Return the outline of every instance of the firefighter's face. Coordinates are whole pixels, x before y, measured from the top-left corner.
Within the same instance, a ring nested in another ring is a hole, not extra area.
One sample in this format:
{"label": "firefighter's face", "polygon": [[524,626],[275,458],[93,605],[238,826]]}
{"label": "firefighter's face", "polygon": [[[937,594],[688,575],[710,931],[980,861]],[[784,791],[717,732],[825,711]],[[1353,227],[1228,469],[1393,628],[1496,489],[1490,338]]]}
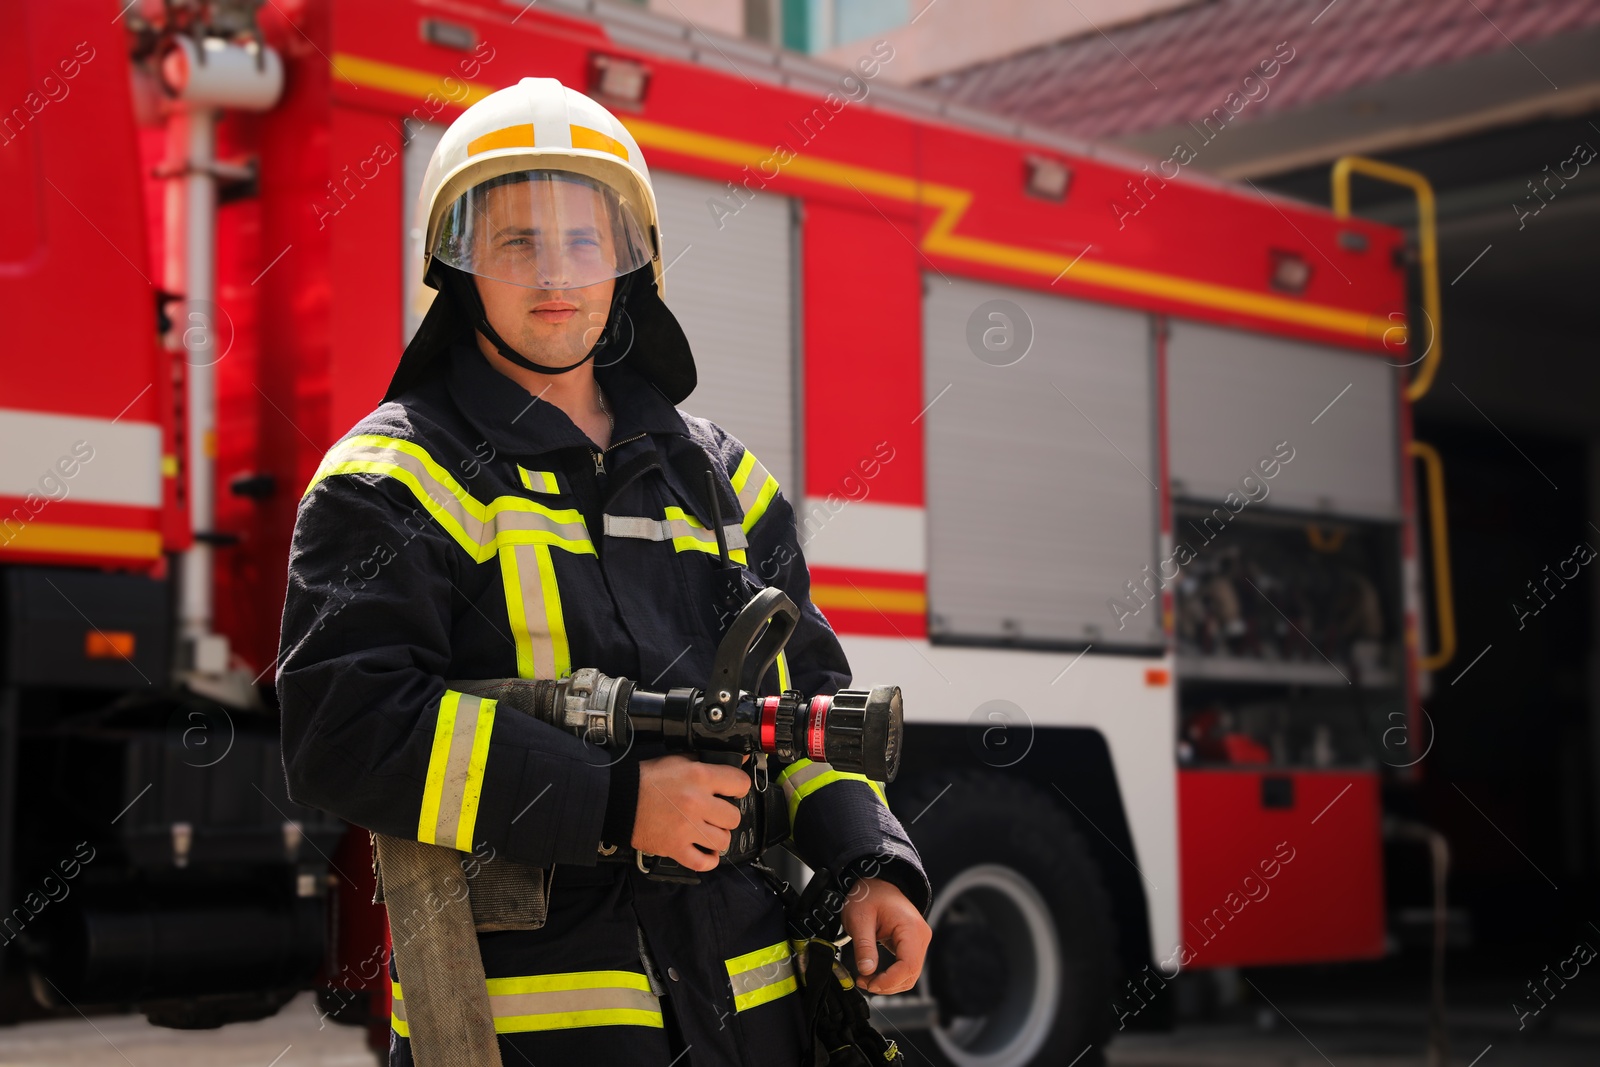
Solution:
{"label": "firefighter's face", "polygon": [[487,247],[479,250],[479,262],[495,261],[501,265],[493,277],[478,274],[475,279],[489,322],[504,340],[530,360],[549,366],[568,366],[586,357],[600,337],[608,317],[615,277],[583,283],[606,270],[613,248],[612,227],[603,194],[590,186],[568,181],[535,181],[503,185],[490,190],[485,204],[486,224],[479,228]]}

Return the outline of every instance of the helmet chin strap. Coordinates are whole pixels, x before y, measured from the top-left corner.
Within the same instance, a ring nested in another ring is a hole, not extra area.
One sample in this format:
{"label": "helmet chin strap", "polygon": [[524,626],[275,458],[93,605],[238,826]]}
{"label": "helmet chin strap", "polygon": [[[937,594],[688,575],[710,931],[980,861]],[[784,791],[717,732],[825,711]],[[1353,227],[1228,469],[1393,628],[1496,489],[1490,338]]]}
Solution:
{"label": "helmet chin strap", "polygon": [[466,313],[476,329],[486,337],[503,357],[517,366],[546,375],[562,374],[573,370],[587,362],[608,345],[616,341],[620,328],[619,310],[633,282],[633,274],[621,275],[615,284],[607,320],[600,336],[583,359],[566,366],[554,367],[533,362],[509,345],[490,324],[478,289],[471,274],[438,262],[443,271],[446,291]]}

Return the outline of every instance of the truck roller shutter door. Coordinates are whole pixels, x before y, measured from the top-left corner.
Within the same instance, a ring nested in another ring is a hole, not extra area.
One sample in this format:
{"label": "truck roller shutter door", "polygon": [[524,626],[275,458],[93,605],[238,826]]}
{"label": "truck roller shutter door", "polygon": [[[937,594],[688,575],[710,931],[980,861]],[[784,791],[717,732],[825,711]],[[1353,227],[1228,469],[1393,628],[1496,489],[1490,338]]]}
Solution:
{"label": "truck roller shutter door", "polygon": [[402,303],[403,326],[402,345],[408,343],[420,325],[436,291],[423,283],[421,262],[424,254],[425,233],[414,225],[416,206],[427,165],[447,126],[443,123],[424,122],[408,118],[403,121],[406,135],[403,150],[403,194],[401,208],[401,220],[404,293]]}
{"label": "truck roller shutter door", "polygon": [[[1158,526],[1151,330],[1146,315],[1017,289],[925,274],[924,330],[929,572],[930,633],[957,640],[1152,648],[1162,643],[1159,605],[1119,619],[1106,602],[1125,595],[1124,585],[1157,565]],[[999,344],[1010,329],[1032,332],[1031,346],[1021,360],[983,348],[984,330]],[[988,302],[1009,301],[1016,311]]]}
{"label": "truck roller shutter door", "polygon": [[1294,449],[1293,457],[1270,481],[1262,506],[1384,520],[1400,518],[1396,394],[1402,371],[1378,356],[1183,321],[1173,321],[1168,339],[1168,391],[1172,492],[1175,497],[1220,502],[1230,491],[1242,493],[1239,482],[1282,441]]}
{"label": "truck roller shutter door", "polygon": [[741,203],[729,193],[726,185],[657,170],[651,173],[662,227],[666,303],[686,331],[696,362],[699,384],[682,406],[689,413],[714,421],[745,444],[791,496],[796,496],[793,297],[793,229],[790,198],[763,192]]}

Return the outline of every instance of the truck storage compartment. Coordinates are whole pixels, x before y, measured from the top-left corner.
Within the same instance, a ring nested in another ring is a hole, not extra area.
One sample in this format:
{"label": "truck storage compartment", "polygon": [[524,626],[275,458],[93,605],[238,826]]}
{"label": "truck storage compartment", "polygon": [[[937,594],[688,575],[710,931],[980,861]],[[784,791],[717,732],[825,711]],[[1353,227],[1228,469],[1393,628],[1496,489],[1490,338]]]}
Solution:
{"label": "truck storage compartment", "polygon": [[[24,737],[17,786],[22,834],[18,888],[59,884],[66,891],[23,903],[30,913],[18,942],[31,966],[75,1002],[142,1004],[306,987],[325,955],[329,860],[348,827],[326,812],[295,805],[286,795],[276,724],[272,715],[226,710],[205,699],[133,696],[100,711],[56,722],[36,718]],[[54,870],[71,858],[71,874]]]}
{"label": "truck storage compartment", "polygon": [[1180,860],[1182,872],[1180,945],[1158,948],[1158,953],[1177,953],[1167,968],[1281,964],[1380,957],[1385,933],[1378,774],[1372,771],[1181,770],[1178,775]]}
{"label": "truck storage compartment", "polygon": [[171,625],[170,582],[134,574],[111,573],[71,568],[13,567],[0,570],[5,597],[3,677],[12,684],[122,690],[159,689],[167,686],[171,667]]}

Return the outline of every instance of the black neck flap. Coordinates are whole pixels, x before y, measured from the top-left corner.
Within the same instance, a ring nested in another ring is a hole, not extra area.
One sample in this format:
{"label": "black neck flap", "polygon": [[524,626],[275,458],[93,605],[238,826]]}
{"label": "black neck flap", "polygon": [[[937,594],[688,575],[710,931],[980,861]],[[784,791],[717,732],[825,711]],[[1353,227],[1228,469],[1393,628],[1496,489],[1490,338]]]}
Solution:
{"label": "black neck flap", "polygon": [[439,292],[401,358],[382,401],[387,402],[436,373],[452,346],[459,341],[471,341],[474,331],[483,333],[504,357],[519,366],[546,374],[564,373],[592,358],[598,366],[610,366],[626,359],[633,368],[662,391],[675,406],[689,396],[698,382],[692,352],[680,324],[660,299],[650,262],[617,280],[605,329],[585,359],[561,369],[534,364],[504,342],[488,323],[473,277],[435,258],[430,266],[429,280]]}
{"label": "black neck flap", "polygon": [[[543,374],[554,375],[568,372],[609,350],[617,349],[625,317],[618,314],[618,308],[624,305],[635,276],[631,274],[618,278],[614,288],[605,326],[589,353],[581,360],[563,367],[551,367],[530,361],[504,341],[488,320],[479,291],[471,275],[452,267],[445,267],[442,279],[446,287],[444,291],[454,299],[458,307],[466,309],[468,319],[479,333],[483,334],[503,357],[517,366]],[[610,359],[600,359],[602,366]]]}

